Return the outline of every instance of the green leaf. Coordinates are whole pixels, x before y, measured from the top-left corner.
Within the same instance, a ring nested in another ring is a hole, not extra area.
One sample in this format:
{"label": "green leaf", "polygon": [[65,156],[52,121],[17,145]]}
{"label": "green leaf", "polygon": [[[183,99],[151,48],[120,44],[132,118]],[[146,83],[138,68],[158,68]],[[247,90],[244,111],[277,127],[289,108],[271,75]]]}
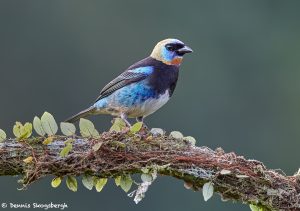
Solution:
{"label": "green leaf", "polygon": [[70,144],[71,144],[76,140],[72,139],[67,139],[64,143],[65,145]]}
{"label": "green leaf", "polygon": [[13,133],[17,139],[18,138],[21,136],[21,127],[23,127],[23,126],[20,122],[16,122],[13,128]]}
{"label": "green leaf", "polygon": [[102,145],[102,142],[97,142],[99,143],[94,144],[92,148],[94,152],[98,151]]}
{"label": "green leaf", "polygon": [[169,136],[171,138],[179,140],[182,140],[184,137],[182,133],[178,131],[172,131]]}
{"label": "green leaf", "polygon": [[33,127],[37,134],[41,136],[44,136],[46,134],[42,126],[42,122],[41,122],[40,118],[39,118],[36,116],[35,115],[33,122]]}
{"label": "green leaf", "polygon": [[13,132],[17,139],[20,140],[27,138],[29,138],[31,136],[32,132],[32,124],[27,122],[27,123],[24,124],[26,125],[22,125],[22,123],[18,122],[17,121],[13,128]]}
{"label": "green leaf", "polygon": [[55,135],[57,133],[58,129],[57,123],[56,122],[54,118],[50,113],[46,112],[42,115],[41,119],[42,127],[44,131],[45,131],[47,135],[52,136],[50,135]]}
{"label": "green leaf", "polygon": [[220,171],[221,176],[222,175],[226,175],[231,174],[231,171],[229,170],[224,169]]}
{"label": "green leaf", "polygon": [[211,182],[207,182],[209,183],[205,183],[203,186],[203,192],[202,190],[203,194],[204,200],[207,201],[213,196],[214,190],[213,183]]}
{"label": "green leaf", "polygon": [[33,130],[32,125],[33,124],[26,122],[28,123],[25,123],[23,130],[24,128],[23,135],[21,138],[23,139],[24,138],[29,138],[30,137],[32,133],[32,128]]}
{"label": "green leaf", "polygon": [[62,157],[66,157],[72,149],[72,144],[71,143],[67,143],[69,144],[65,144],[67,145],[61,150],[60,155]]}
{"label": "green leaf", "polygon": [[13,132],[16,137],[17,138],[21,137],[22,133],[21,134],[21,129],[23,126],[20,122],[16,122],[13,128]]}
{"label": "green leaf", "polygon": [[117,132],[121,132],[125,127],[126,129],[126,123],[120,118],[116,118],[115,117],[114,122],[111,128],[110,127],[110,132],[113,131]]}
{"label": "green leaf", "polygon": [[61,181],[61,177],[57,177],[55,178],[51,181],[51,185],[53,188],[57,188],[61,183],[62,179]]}
{"label": "green leaf", "polygon": [[250,207],[251,211],[265,211],[265,209],[255,205],[250,204]]}
{"label": "green leaf", "polygon": [[115,178],[115,182],[116,186],[120,186],[121,180],[121,176],[118,176]]}
{"label": "green leaf", "polygon": [[31,156],[28,157],[23,160],[24,163],[28,164],[32,162],[33,161],[33,157]]}
{"label": "green leaf", "polygon": [[191,136],[186,136],[188,137],[184,137],[183,140],[184,141],[192,146],[195,146],[196,142],[196,139],[195,138]]}
{"label": "green leaf", "polygon": [[144,182],[151,182],[153,179],[151,174],[147,174],[143,173],[142,175],[141,173],[141,180]]}
{"label": "green leaf", "polygon": [[97,192],[101,192],[103,188],[106,184],[108,179],[106,178],[97,178],[95,186]]}
{"label": "green leaf", "polygon": [[128,192],[130,189],[132,185],[133,181],[130,176],[131,175],[125,175],[127,176],[122,176],[120,181],[120,185],[122,189],[126,192]]}
{"label": "green leaf", "polygon": [[143,122],[139,122],[135,123],[132,127],[131,125],[130,132],[134,133],[134,134],[139,132],[141,129],[143,125]]}
{"label": "green leaf", "polygon": [[254,205],[250,204],[250,207],[251,211],[260,211],[259,207],[258,207]]}
{"label": "green leaf", "polygon": [[99,137],[99,133],[98,132],[95,128],[93,123],[90,121],[86,119],[81,118],[79,123],[80,131],[81,135],[84,137]]}
{"label": "green leaf", "polygon": [[72,176],[68,176],[66,180],[67,187],[72,191],[75,192],[77,191],[77,182],[76,177]]}
{"label": "green leaf", "polygon": [[61,130],[63,134],[67,136],[71,136],[75,134],[76,130],[76,128],[74,124],[65,122],[61,122],[60,125]]}
{"label": "green leaf", "polygon": [[149,173],[149,168],[145,167],[144,167],[140,170],[145,174]]}
{"label": "green leaf", "polygon": [[1,128],[0,130],[0,142],[2,142],[7,139],[5,138],[7,137],[5,131],[4,132]]}
{"label": "green leaf", "polygon": [[152,128],[150,131],[151,134],[156,137],[161,136],[162,136],[166,133],[165,132],[163,129],[159,128]]}
{"label": "green leaf", "polygon": [[94,180],[93,176],[85,174],[86,175],[83,175],[82,179],[82,183],[84,186],[85,187],[89,190],[93,190],[92,189],[94,185]]}
{"label": "green leaf", "polygon": [[45,145],[47,145],[53,142],[53,138],[54,137],[50,136],[45,139],[44,140],[42,143]]}

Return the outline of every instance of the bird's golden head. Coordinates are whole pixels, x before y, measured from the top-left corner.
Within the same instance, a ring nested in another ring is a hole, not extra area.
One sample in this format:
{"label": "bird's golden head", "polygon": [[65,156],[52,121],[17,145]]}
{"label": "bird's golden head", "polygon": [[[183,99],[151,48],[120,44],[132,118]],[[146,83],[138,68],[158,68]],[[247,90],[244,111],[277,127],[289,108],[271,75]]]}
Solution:
{"label": "bird's golden head", "polygon": [[177,39],[168,38],[161,41],[157,43],[152,52],[150,56],[153,58],[162,62],[169,65],[180,65],[182,61],[183,57],[186,53],[190,53],[194,51],[190,48],[191,47],[186,46],[183,42]]}

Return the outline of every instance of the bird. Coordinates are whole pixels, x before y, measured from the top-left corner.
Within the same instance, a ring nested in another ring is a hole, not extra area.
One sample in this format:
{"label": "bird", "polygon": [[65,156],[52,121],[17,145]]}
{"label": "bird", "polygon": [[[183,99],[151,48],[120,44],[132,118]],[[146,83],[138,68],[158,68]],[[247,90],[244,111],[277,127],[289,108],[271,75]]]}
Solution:
{"label": "bird", "polygon": [[147,57],[135,63],[129,67],[122,73],[106,85],[101,91],[99,96],[91,106],[66,120],[65,122],[73,123],[81,119],[92,115],[107,114],[123,119],[128,126],[132,126],[131,125],[127,118],[136,118],[136,122],[144,122],[144,118],[154,113],[169,101],[173,94],[178,80],[179,70],[184,55],[193,52],[191,48],[178,39],[173,38],[169,38],[161,41],[156,44],[151,54]]}

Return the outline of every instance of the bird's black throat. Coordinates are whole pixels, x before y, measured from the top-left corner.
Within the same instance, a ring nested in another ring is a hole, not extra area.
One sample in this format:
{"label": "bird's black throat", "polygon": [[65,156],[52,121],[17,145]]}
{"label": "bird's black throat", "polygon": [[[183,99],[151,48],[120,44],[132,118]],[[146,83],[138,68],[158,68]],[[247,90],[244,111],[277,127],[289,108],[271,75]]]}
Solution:
{"label": "bird's black throat", "polygon": [[157,95],[164,94],[168,89],[169,93],[170,97],[171,97],[175,89],[177,83],[179,72],[179,66],[177,65],[168,65],[162,62],[151,57],[148,57],[131,66],[127,69],[133,69],[141,67],[150,66],[154,67],[153,73],[146,79],[148,81],[148,85],[155,90]]}

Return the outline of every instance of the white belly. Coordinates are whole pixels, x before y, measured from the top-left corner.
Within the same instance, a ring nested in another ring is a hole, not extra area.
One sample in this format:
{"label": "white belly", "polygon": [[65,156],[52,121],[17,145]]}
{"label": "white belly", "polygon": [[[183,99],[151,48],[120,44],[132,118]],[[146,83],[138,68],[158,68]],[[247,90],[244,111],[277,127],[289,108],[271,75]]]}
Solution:
{"label": "white belly", "polygon": [[145,117],[153,113],[159,109],[164,105],[167,103],[170,98],[169,96],[169,92],[168,90],[163,94],[162,94],[157,98],[152,98],[145,101],[145,102],[138,106],[131,108],[127,111],[126,112],[128,116],[129,117],[133,118],[143,116]]}

